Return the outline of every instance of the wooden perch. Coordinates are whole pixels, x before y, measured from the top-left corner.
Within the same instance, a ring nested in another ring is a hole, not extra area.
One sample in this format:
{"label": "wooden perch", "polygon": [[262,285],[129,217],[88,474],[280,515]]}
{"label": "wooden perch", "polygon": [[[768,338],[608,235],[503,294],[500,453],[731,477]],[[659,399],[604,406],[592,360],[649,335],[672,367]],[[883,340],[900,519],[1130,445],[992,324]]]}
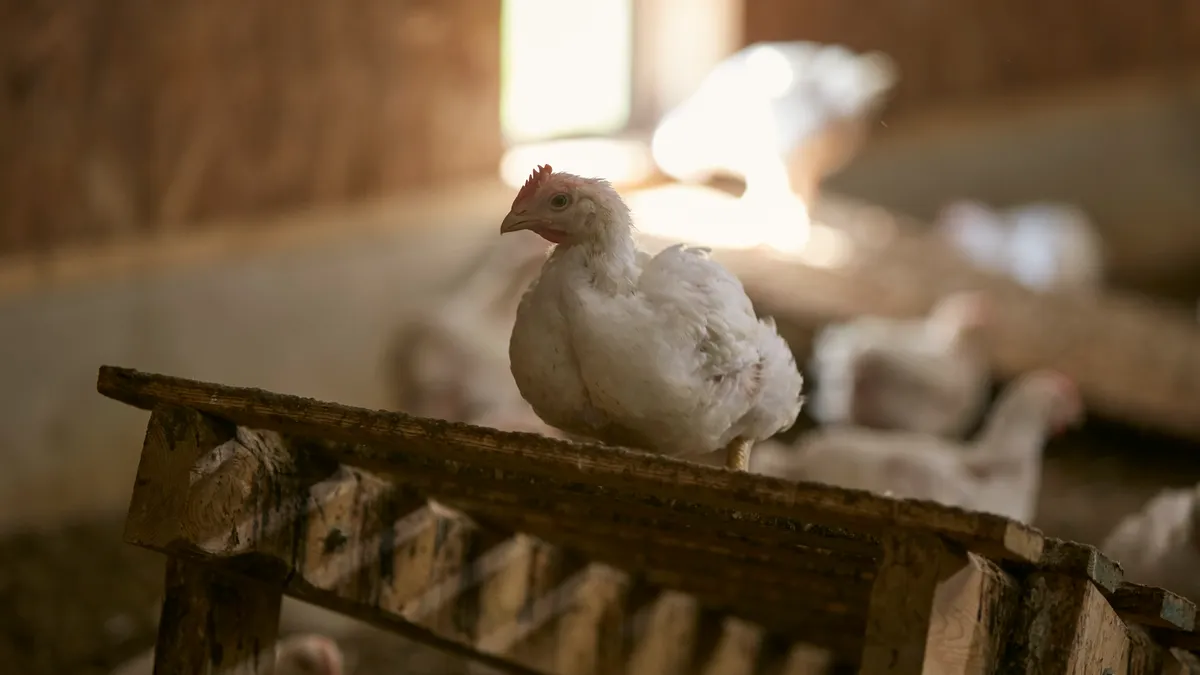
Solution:
{"label": "wooden perch", "polygon": [[811,336],[818,327],[864,314],[891,316],[923,316],[940,297],[957,290],[981,290],[991,295],[993,324],[986,334],[986,351],[995,372],[1006,379],[1043,367],[1059,370],[1077,382],[1090,410],[1110,418],[1200,441],[1200,329],[1192,315],[1172,311],[1139,297],[1109,291],[1093,299],[1035,293],[1004,277],[978,271],[937,242],[916,234],[918,227],[875,208],[846,202],[824,207],[816,216],[850,238],[852,257],[844,266],[816,267],[759,252],[721,251],[717,257],[740,277],[760,313],[773,315],[801,358],[808,353]]}
{"label": "wooden perch", "polygon": [[[209,575],[207,566],[220,565],[247,577],[246,589],[262,589],[277,603],[280,592],[487,662],[507,672],[618,675],[703,667],[717,655],[693,635],[699,619],[697,598],[683,593],[652,590],[644,608],[650,627],[628,645],[622,635],[633,614],[627,573],[583,559],[533,536],[487,525],[360,470],[332,464],[312,452],[311,445],[289,440],[275,432],[238,428],[190,409],[159,405],[151,416],[126,527],[128,541],[173,555],[171,567]],[[202,648],[169,632],[163,634],[170,663],[191,663]],[[852,630],[829,638],[845,659],[856,659],[858,642]],[[168,609],[178,596],[194,599],[213,583],[190,583],[168,598]],[[806,624],[818,640],[839,627],[810,620]],[[739,640],[740,623],[729,623],[727,642]]]}
{"label": "wooden perch", "polygon": [[[1195,606],[1168,591],[1123,583],[1120,566],[1086,545],[1043,539],[1038,531],[1002,518],[919,502],[700,466],[617,448],[578,444],[159,376],[106,367],[100,371],[100,391],[152,411],[126,525],[127,540],[171,555],[174,585],[164,612],[182,598],[221,620],[196,640],[160,639],[160,661],[190,673],[213,665],[212,647],[243,624],[266,645],[280,592],[483,661],[506,672],[578,675],[704,674],[809,675],[861,661],[863,673],[972,675],[1067,672],[1149,674],[1187,663],[1163,649],[1196,642]],[[244,603],[222,603],[219,586],[245,584]]]}
{"label": "wooden perch", "polygon": [[[899,528],[939,535],[985,555],[1021,561],[1037,561],[1044,543],[1039,531],[999,516],[964,511],[932,503],[888,498],[866,492],[727,471],[619,448],[557,441],[532,434],[500,432],[484,428],[350,407],[253,389],[229,387],[102,366],[97,387],[104,395],[146,409],[165,404],[191,408],[239,425],[320,439],[310,450],[342,463],[362,468],[431,493],[455,498],[508,505],[536,513],[552,512],[555,504],[562,503],[651,515],[671,523],[718,526],[736,523],[739,529],[784,546],[812,546],[814,526],[830,528],[853,527],[872,534]],[[838,536],[821,537],[821,545],[838,551]]]}

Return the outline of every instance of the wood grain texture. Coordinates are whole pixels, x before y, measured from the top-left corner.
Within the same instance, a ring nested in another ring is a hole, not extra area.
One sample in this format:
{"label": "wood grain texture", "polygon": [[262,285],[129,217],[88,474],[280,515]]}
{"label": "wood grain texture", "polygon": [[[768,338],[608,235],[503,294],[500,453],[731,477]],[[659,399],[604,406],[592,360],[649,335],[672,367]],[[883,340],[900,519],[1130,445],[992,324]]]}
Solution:
{"label": "wood grain texture", "polygon": [[[573,550],[503,526],[485,510],[464,516],[455,500],[432,502],[406,485],[386,482],[367,472],[332,463],[315,450],[321,446],[272,432],[233,427],[190,409],[158,405],[151,416],[126,530],[126,540],[191,562],[220,567],[278,587],[287,594],[481,661],[506,672],[605,675],[707,668],[713,659],[735,660],[749,650],[748,663],[756,668],[760,641],[747,640],[746,632],[788,642],[799,636],[828,643],[843,659],[853,661],[859,648],[863,607],[811,605],[800,621],[792,618],[804,593],[770,588],[773,579],[786,579],[786,571],[759,566],[754,585],[728,574],[712,576],[722,565],[694,566],[681,573],[662,557],[651,570],[626,555],[628,573],[588,559],[580,553],[603,550],[597,544]],[[737,609],[767,625],[731,619],[725,612]],[[670,581],[689,592],[662,589]],[[703,554],[689,551],[686,561]]]}
{"label": "wood grain texture", "polygon": [[1109,605],[1101,592],[1091,581],[1048,572],[1035,572],[1026,581],[1021,610],[1011,641],[1006,645],[999,672],[1016,675],[1032,675],[1046,673],[1062,673],[1066,675],[1094,675],[1105,672],[1120,675],[1128,673],[1130,646],[1126,626]]}
{"label": "wood grain texture", "polygon": [[1020,584],[1014,577],[989,561],[973,554],[968,554],[966,564],[937,587],[927,641],[924,675],[991,675],[999,672],[999,660],[1005,646],[1011,638],[1012,625],[1019,610]]}
{"label": "wood grain texture", "polygon": [[919,537],[888,534],[882,537],[883,554],[871,592],[862,662],[862,672],[871,675],[921,675],[925,669],[928,639],[935,610],[935,598],[939,585],[950,578],[967,564],[965,556],[934,536]]}
{"label": "wood grain texture", "polygon": [[1147,626],[1165,628],[1188,632],[1195,629],[1196,607],[1191,601],[1165,589],[1126,582],[1120,585],[1109,599],[1114,610],[1126,620]]}
{"label": "wood grain texture", "polygon": [[[7,84],[0,100],[0,123],[8,132],[0,160],[0,252],[46,250],[63,243],[95,243],[128,233],[160,233],[231,215],[260,215],[389,194],[399,189],[494,172],[502,151],[499,114],[500,0],[369,0],[352,6],[317,2],[262,2],[250,8],[231,2],[191,2],[168,7],[142,0],[59,4],[13,2],[4,2],[0,60]],[[235,26],[227,20],[233,11],[242,18]]]}
{"label": "wood grain texture", "polygon": [[[869,493],[727,471],[619,448],[557,441],[532,434],[500,432],[484,428],[349,407],[251,389],[229,387],[103,366],[97,388],[107,396],[147,409],[162,404],[188,407],[234,423],[322,439],[311,447],[312,452],[420,487],[428,492],[540,510],[548,505],[530,500],[571,501],[599,508],[621,502],[665,520],[681,518],[696,528],[711,516],[710,527],[736,521],[765,537],[801,545],[813,529],[854,527],[872,533],[899,528],[943,536],[986,555],[1022,561],[1037,561],[1044,543],[1039,531],[998,516],[969,512],[928,502],[891,499]],[[856,539],[855,535],[834,532],[843,538]],[[837,536],[825,540],[835,548]]]}
{"label": "wood grain texture", "polygon": [[281,586],[261,583],[221,572],[190,561],[169,558],[166,565],[166,582],[154,662],[154,675],[270,675],[274,672],[275,648],[282,594]]}

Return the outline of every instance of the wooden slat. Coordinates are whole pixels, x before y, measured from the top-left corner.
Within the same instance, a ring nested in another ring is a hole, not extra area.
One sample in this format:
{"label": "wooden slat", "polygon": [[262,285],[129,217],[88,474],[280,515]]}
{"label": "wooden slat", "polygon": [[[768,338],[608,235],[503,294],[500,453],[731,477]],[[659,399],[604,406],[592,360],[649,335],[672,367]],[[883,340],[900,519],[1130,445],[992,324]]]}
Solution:
{"label": "wooden slat", "polygon": [[275,648],[282,594],[282,587],[260,583],[207,568],[193,562],[169,558],[166,564],[165,592],[154,659],[153,675],[208,675],[213,672],[234,675],[270,675],[274,672]]}
{"label": "wooden slat", "polygon": [[[333,464],[308,443],[290,442],[277,433],[236,427],[189,409],[159,405],[151,416],[126,527],[126,540],[201,564],[224,567],[304,600],[483,661],[506,672],[620,675],[630,668],[703,668],[719,655],[711,648],[721,633],[714,627],[712,641],[676,633],[687,625],[682,607],[693,607],[700,622],[698,595],[673,591],[655,596],[645,616],[659,616],[661,626],[627,645],[624,637],[634,614],[628,575],[530,535],[496,527],[490,519],[469,516],[363,471]],[[730,577],[711,576],[716,564],[671,576],[665,557],[654,580],[700,591],[708,601],[774,621],[771,632],[756,624],[752,631],[782,639],[826,640],[841,657],[854,659],[861,635],[862,607],[845,606],[843,618],[804,610],[805,596],[772,587],[769,567],[760,566],[758,583],[730,584]],[[707,611],[706,627],[720,616]]]}
{"label": "wooden slat", "polygon": [[1020,587],[1018,581],[994,564],[973,554],[967,554],[967,564],[939,585],[936,591],[926,648],[925,672],[934,672],[944,675],[991,675],[999,672],[999,661],[1004,647],[1011,638],[1011,629],[1019,609]]}
{"label": "wooden slat", "polygon": [[1010,641],[1005,647],[999,672],[1009,675],[1040,675],[1046,673],[1076,673],[1081,674],[1110,672],[1114,675],[1126,672],[1131,650],[1125,625],[1110,606],[1102,593],[1091,581],[1048,572],[1036,572],[1026,580],[1021,612]]}
{"label": "wooden slat", "polygon": [[[347,443],[336,460],[386,475],[402,476],[415,458],[491,471],[495,498],[522,499],[532,482],[543,481],[542,496],[567,496],[582,493],[581,487],[604,493],[594,495],[596,504],[623,497],[651,508],[665,519],[695,506],[719,511],[731,520],[752,521],[785,540],[788,532],[769,519],[787,519],[789,529],[804,521],[835,527],[857,527],[877,532],[899,527],[941,535],[988,556],[1034,562],[1040,557],[1043,541],[1039,531],[998,516],[972,513],[931,503],[887,498],[865,492],[733,472],[617,448],[562,442],[530,434],[511,433],[338,405],[251,389],[227,387],[103,366],[99,375],[98,390],[108,396],[149,410],[160,403],[188,407],[240,424]],[[456,477],[442,476],[444,485],[452,485]]]}
{"label": "wooden slat", "polygon": [[1045,543],[1043,555],[1037,566],[1041,570],[1053,572],[1072,577],[1087,579],[1091,581],[1107,594],[1113,594],[1124,581],[1124,572],[1119,563],[1106,556],[1093,546],[1070,541],[1048,538]]}
{"label": "wooden slat", "polygon": [[871,592],[862,662],[862,671],[874,675],[921,675],[925,668],[927,642],[934,613],[935,597],[939,585],[967,564],[964,556],[936,537],[913,537],[894,534],[883,536],[883,555]]}
{"label": "wooden slat", "polygon": [[1135,584],[1126,582],[1120,585],[1109,600],[1113,608],[1126,620],[1148,626],[1172,629],[1189,632],[1195,628],[1196,607],[1191,601],[1165,589]]}

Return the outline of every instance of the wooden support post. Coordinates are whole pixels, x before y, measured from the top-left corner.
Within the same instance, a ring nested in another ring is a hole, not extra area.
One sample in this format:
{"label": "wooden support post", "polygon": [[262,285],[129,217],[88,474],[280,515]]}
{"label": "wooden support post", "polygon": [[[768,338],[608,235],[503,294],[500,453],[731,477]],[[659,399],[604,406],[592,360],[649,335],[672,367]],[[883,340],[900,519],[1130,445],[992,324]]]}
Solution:
{"label": "wooden support post", "polygon": [[1020,588],[1018,582],[992,562],[973,554],[967,554],[967,564],[938,586],[935,596],[934,610],[926,645],[925,672],[941,675],[997,675],[1000,656],[1019,610]]}
{"label": "wooden support post", "polygon": [[1106,669],[1114,675],[1127,674],[1131,648],[1126,626],[1095,584],[1091,581],[1050,572],[1034,572],[1026,581],[1020,616],[1002,659],[1003,673],[1017,675],[1041,675],[1053,673],[1088,675],[1104,673]]}
{"label": "wooden support post", "polygon": [[271,675],[274,671],[275,645],[282,594],[280,588],[231,575],[184,560],[167,558],[166,588],[155,651],[154,675]]}
{"label": "wooden support post", "polygon": [[1180,648],[1171,648],[1164,655],[1164,662],[1161,675],[1200,675],[1200,658],[1193,653]]}
{"label": "wooden support post", "polygon": [[665,590],[647,609],[650,613],[645,628],[638,637],[626,670],[626,675],[687,675],[690,671],[699,621],[699,609],[695,599],[680,593]]}
{"label": "wooden support post", "polygon": [[703,675],[754,675],[756,664],[763,641],[763,631],[756,625],[734,618],[727,618],[724,622],[721,635],[710,659],[704,668]]}
{"label": "wooden support post", "polygon": [[860,673],[864,675],[921,675],[924,667],[928,639],[938,585],[967,564],[965,556],[951,548],[938,537],[897,532],[891,532],[881,537],[883,554],[871,592]]}

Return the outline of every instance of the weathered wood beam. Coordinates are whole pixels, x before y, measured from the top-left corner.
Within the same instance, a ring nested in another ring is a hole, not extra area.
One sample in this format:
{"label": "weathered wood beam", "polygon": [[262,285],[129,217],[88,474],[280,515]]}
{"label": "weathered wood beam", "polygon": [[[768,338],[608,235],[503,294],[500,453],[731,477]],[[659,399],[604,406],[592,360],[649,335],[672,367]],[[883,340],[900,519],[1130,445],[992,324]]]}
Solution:
{"label": "weathered wood beam", "polygon": [[1056,573],[1071,577],[1090,580],[1107,595],[1113,594],[1124,581],[1124,572],[1119,563],[1106,556],[1093,546],[1054,538],[1046,538],[1042,559],[1038,561],[1037,568],[1043,571]]}
{"label": "weathered wood beam", "polygon": [[[628,575],[599,563],[586,564],[580,557],[528,534],[493,528],[487,518],[478,520],[359,470],[333,464],[303,443],[292,443],[276,433],[238,428],[190,409],[160,405],[151,416],[126,527],[128,541],[179,557],[188,564],[232,570],[313,604],[333,609],[482,661],[507,672],[615,675],[658,667],[704,668],[713,657],[707,641],[677,633],[687,624],[684,606],[700,609],[696,597],[673,591],[659,595],[646,607],[651,629],[627,645],[624,629],[631,616]],[[781,625],[817,638],[827,635],[840,654],[848,653],[847,639],[856,640],[854,625],[818,617]],[[804,597],[772,590],[739,605],[749,611],[762,611],[768,601],[793,613]],[[711,596],[731,590],[718,579],[707,586]]]}
{"label": "weathered wood beam", "polygon": [[967,554],[967,564],[937,586],[926,646],[925,672],[933,671],[942,675],[991,675],[1000,673],[999,664],[1003,649],[1011,637],[1011,630],[1018,612],[1021,592],[1018,581],[993,563],[973,554]]}
{"label": "weathered wood beam", "polygon": [[472,470],[488,472],[493,489],[489,497],[497,501],[512,500],[536,488],[543,497],[568,499],[599,505],[626,500],[642,505],[664,519],[707,509],[724,515],[728,520],[752,523],[781,541],[808,522],[830,527],[856,527],[875,533],[901,528],[936,534],[991,557],[1034,562],[1040,557],[1044,539],[1037,530],[998,516],[968,512],[928,502],[895,499],[811,483],[799,483],[698,465],[619,448],[557,441],[531,434],[512,433],[337,405],[250,389],[227,387],[103,366],[97,388],[106,396],[148,409],[162,403],[192,408],[241,425],[325,439],[322,447],[336,461],[401,479],[425,463],[428,485],[437,495],[463,485],[462,471]]}
{"label": "weathered wood beam", "polygon": [[1119,586],[1109,599],[1111,605],[1118,614],[1128,621],[1148,626],[1189,632],[1195,629],[1196,607],[1191,601],[1165,589],[1135,584],[1126,582]]}
{"label": "weathered wood beam", "polygon": [[1046,673],[1126,673],[1131,653],[1136,658],[1125,624],[1109,604],[1100,589],[1088,579],[1070,577],[1059,573],[1038,571],[1031,574],[1025,581],[1025,591],[1021,601],[1021,610],[1011,639],[1005,648],[1000,672],[1015,675],[1040,675]]}
{"label": "weathered wood beam", "polygon": [[274,672],[275,648],[282,595],[282,586],[261,583],[208,568],[190,561],[167,558],[165,592],[154,657],[153,675],[208,675],[215,673],[234,675],[270,675]]}

